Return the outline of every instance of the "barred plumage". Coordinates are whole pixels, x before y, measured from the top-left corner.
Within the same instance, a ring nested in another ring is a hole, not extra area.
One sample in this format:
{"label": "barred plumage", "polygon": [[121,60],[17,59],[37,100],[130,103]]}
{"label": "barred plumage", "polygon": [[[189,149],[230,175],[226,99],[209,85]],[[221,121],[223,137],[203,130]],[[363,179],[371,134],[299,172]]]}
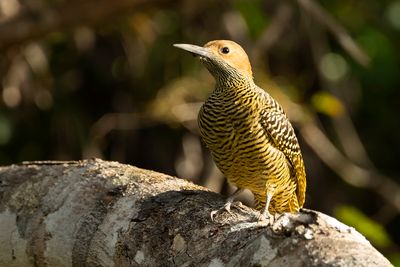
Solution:
{"label": "barred plumage", "polygon": [[197,55],[216,80],[216,87],[204,104],[199,112],[198,121],[201,137],[211,152],[216,164],[230,182],[240,188],[246,188],[252,191],[256,200],[256,208],[260,209],[264,208],[263,215],[268,216],[275,213],[298,211],[304,204],[306,184],[306,177],[304,165],[299,145],[294,130],[282,108],[268,93],[261,89],[254,83],[250,64],[245,51],[236,43],[226,40],[209,41],[204,47],[182,44],[174,45]]}

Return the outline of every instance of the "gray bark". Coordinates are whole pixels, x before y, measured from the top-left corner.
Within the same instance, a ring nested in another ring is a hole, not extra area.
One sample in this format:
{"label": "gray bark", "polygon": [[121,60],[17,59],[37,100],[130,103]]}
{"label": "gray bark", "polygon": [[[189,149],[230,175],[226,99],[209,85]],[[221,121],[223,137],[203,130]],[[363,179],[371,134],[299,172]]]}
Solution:
{"label": "gray bark", "polygon": [[257,220],[258,212],[239,205],[231,213],[219,212],[214,222],[210,218],[210,212],[221,207],[224,202],[222,196],[184,180],[127,165],[99,160],[85,160],[73,162],[31,162],[0,168],[0,266],[192,266],[392,266],[364,237],[353,229],[324,214],[309,210],[280,217],[271,227]]}

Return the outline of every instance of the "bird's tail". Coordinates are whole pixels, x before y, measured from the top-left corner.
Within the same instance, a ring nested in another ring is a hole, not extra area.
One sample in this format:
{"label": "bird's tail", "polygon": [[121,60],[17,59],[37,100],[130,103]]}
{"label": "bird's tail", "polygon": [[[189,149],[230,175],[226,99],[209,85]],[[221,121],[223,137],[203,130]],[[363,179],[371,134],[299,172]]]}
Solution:
{"label": "bird's tail", "polygon": [[299,154],[296,158],[295,156],[294,164],[295,174],[297,178],[297,182],[296,195],[299,208],[302,208],[304,204],[305,200],[306,186],[306,176],[304,163],[301,154]]}

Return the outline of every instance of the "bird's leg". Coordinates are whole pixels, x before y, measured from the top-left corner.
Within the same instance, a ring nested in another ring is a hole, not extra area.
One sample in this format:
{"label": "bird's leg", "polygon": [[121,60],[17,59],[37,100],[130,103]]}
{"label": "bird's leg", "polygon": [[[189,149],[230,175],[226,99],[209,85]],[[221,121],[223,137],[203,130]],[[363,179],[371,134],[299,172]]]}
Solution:
{"label": "bird's leg", "polygon": [[229,196],[226,200],[226,203],[224,205],[224,209],[229,212],[230,210],[231,205],[239,194],[245,190],[241,188],[237,188],[239,189],[236,189],[234,193]]}
{"label": "bird's leg", "polygon": [[260,216],[259,218],[260,222],[262,220],[269,220],[269,224],[272,225],[274,221],[274,217],[270,214],[269,210],[269,206],[273,195],[273,193],[269,192],[268,194],[267,192],[266,204],[262,211]]}
{"label": "bird's leg", "polygon": [[222,210],[226,211],[231,214],[230,209],[232,204],[235,199],[244,189],[240,188],[239,187],[236,191],[227,198],[225,203],[223,207],[223,208],[216,210],[212,211],[210,214],[212,220],[213,220],[215,216],[218,212]]}

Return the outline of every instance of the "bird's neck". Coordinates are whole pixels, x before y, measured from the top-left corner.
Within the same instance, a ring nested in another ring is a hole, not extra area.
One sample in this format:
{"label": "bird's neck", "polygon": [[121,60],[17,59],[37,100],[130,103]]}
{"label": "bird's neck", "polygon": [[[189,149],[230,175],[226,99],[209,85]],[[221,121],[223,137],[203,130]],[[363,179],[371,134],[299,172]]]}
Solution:
{"label": "bird's neck", "polygon": [[221,93],[231,95],[235,95],[246,94],[249,90],[251,91],[255,86],[255,84],[252,77],[248,77],[243,75],[243,76],[238,77],[234,76],[226,77],[227,76],[221,77],[216,77],[216,86],[215,90]]}

